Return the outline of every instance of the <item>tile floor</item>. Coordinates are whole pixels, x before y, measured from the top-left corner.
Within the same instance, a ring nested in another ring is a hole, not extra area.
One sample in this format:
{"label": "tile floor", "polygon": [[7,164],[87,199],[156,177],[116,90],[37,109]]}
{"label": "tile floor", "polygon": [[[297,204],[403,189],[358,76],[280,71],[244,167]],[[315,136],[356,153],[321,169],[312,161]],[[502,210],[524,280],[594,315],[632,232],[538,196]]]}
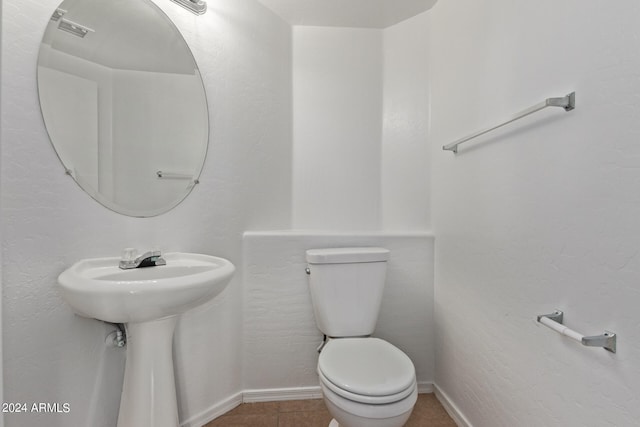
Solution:
{"label": "tile floor", "polygon": [[[306,400],[256,403],[249,403],[243,404],[222,416],[208,423],[203,427],[327,427],[332,418],[329,414],[322,399]],[[412,415],[405,427],[456,427],[456,425],[446,412],[433,393],[429,394],[420,394]]]}

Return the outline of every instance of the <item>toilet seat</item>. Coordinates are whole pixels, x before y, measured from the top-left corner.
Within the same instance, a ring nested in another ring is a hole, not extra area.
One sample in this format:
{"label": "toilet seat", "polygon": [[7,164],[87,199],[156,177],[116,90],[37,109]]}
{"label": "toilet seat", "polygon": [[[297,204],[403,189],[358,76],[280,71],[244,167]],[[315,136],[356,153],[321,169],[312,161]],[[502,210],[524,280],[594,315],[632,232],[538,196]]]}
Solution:
{"label": "toilet seat", "polygon": [[406,354],[388,342],[377,338],[341,338],[330,340],[323,349],[320,355],[318,363],[318,373],[325,386],[335,393],[347,399],[358,402],[372,404],[384,404],[398,401],[410,395],[416,386],[415,371],[414,365]]}
{"label": "toilet seat", "polygon": [[338,387],[330,381],[318,369],[318,372],[322,385],[337,395],[354,402],[372,405],[383,405],[397,402],[411,395],[417,387],[417,384],[415,380],[413,382],[408,388],[401,392],[396,394],[380,396],[371,396],[352,393]]}

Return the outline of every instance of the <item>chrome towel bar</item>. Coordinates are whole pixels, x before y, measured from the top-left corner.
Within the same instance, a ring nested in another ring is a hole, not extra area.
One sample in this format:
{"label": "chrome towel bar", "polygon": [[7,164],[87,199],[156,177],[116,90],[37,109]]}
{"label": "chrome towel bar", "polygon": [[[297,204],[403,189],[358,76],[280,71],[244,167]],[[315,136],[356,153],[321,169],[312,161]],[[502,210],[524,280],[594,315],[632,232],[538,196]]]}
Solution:
{"label": "chrome towel bar", "polygon": [[157,171],[156,174],[158,178],[163,179],[177,179],[194,180],[192,181],[196,184],[200,183],[198,179],[194,179],[193,176],[185,174],[169,173],[170,172]]}
{"label": "chrome towel bar", "polygon": [[497,125],[474,133],[449,144],[442,146],[443,150],[447,150],[457,154],[458,150],[458,145],[485,134],[522,118],[548,107],[561,107],[565,109],[565,111],[572,111],[575,107],[575,91],[563,97],[555,98],[548,98],[542,102],[520,112],[511,118]]}
{"label": "chrome towel bar", "polygon": [[611,352],[616,353],[617,336],[614,332],[605,331],[602,335],[592,336],[585,336],[563,325],[563,312],[558,310],[557,310],[550,314],[541,315],[537,316],[538,322],[561,334],[581,343],[583,346],[602,347],[606,350]]}

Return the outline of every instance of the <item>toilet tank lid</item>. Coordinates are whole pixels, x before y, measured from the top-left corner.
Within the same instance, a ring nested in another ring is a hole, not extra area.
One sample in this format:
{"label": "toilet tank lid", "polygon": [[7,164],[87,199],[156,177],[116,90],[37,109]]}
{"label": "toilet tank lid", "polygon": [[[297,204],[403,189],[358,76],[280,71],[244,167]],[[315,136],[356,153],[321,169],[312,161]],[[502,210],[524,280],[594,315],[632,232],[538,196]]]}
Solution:
{"label": "toilet tank lid", "polygon": [[349,248],[335,248],[311,249],[306,251],[306,259],[308,263],[315,264],[344,263],[377,262],[388,261],[390,250],[378,247],[351,247]]}

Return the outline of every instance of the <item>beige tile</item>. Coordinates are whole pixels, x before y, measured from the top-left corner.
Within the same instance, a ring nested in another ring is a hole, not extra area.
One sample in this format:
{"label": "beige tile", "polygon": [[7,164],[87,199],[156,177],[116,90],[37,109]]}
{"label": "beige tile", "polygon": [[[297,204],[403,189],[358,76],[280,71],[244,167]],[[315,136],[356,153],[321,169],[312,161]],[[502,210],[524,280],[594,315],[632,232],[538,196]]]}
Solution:
{"label": "beige tile", "polygon": [[202,427],[278,427],[278,414],[272,414],[262,415],[258,414],[252,414],[248,415],[226,415],[218,418]]}
{"label": "beige tile", "polygon": [[429,394],[420,394],[410,418],[404,427],[420,427],[424,426],[435,427],[456,427],[455,422],[451,419],[433,393]]}
{"label": "beige tile", "polygon": [[278,427],[327,427],[329,424],[332,418],[328,411],[311,411],[307,412],[293,412],[281,413],[279,416],[279,420]]}
{"label": "beige tile", "polygon": [[323,399],[312,399],[308,400],[283,401],[279,402],[279,413],[288,412],[294,412],[317,411],[326,411],[326,407]]}
{"label": "beige tile", "polygon": [[450,418],[438,418],[420,417],[416,417],[412,416],[408,422],[406,423],[404,427],[457,427],[454,421]]}
{"label": "beige tile", "polygon": [[[325,406],[322,399],[274,402],[254,403],[243,404],[221,417],[203,427],[327,427],[332,418]],[[456,427],[455,423],[449,416],[434,394],[420,394],[410,418],[405,427]]]}
{"label": "beige tile", "polygon": [[278,414],[279,402],[257,402],[255,403],[245,403],[240,405],[229,412],[225,414],[225,416],[232,415],[252,415],[257,414],[261,415],[272,414]]}

